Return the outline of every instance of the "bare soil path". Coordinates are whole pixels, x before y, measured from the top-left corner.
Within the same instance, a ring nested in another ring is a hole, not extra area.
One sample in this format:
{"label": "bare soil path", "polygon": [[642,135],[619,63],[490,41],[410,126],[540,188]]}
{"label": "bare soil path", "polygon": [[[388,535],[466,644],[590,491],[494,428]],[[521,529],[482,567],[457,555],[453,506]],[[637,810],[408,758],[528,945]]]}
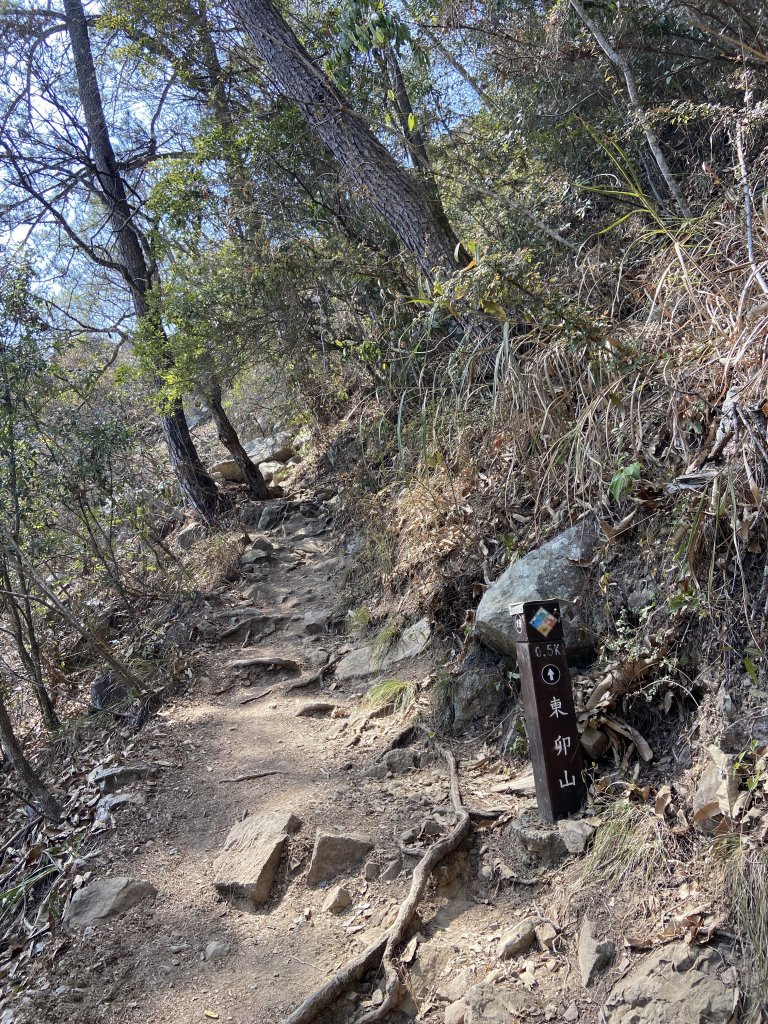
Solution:
{"label": "bare soil path", "polygon": [[[205,638],[201,670],[184,697],[163,708],[136,737],[127,759],[154,764],[156,776],[133,787],[140,802],[113,809],[114,828],[103,831],[84,853],[85,879],[120,875],[152,883],[158,894],[123,914],[71,935],[41,973],[37,991],[26,997],[13,1024],[76,1021],[86,1024],[182,1024],[219,1020],[239,1024],[278,1024],[311,992],[390,924],[407,892],[417,857],[401,853],[402,844],[424,850],[433,839],[449,801],[447,767],[427,743],[421,746],[417,765],[402,772],[368,771],[404,724],[397,716],[371,712],[352,683],[317,678],[319,669],[349,647],[349,638],[309,624],[310,618],[332,619],[351,560],[321,519],[295,520],[261,535],[276,549],[210,605],[197,624]],[[572,922],[565,917],[571,876],[554,869],[533,886],[523,866],[510,863],[496,830],[477,827],[472,842],[438,870],[417,921],[418,951],[411,956],[406,997],[391,1020],[444,1022],[446,1007],[482,979],[503,977],[521,1017],[504,1010],[504,1020],[573,1020],[573,941]],[[246,816],[270,811],[291,812],[301,820],[301,829],[289,837],[269,902],[254,910],[235,905],[215,891],[213,865],[232,826]],[[456,746],[462,795],[467,806],[506,808],[513,817],[533,807],[531,796],[504,793],[508,777],[498,774],[498,757],[478,738]],[[370,860],[322,886],[308,887],[306,874],[317,829],[367,836],[374,845]],[[564,943],[501,967],[497,952],[499,935],[530,914],[553,922]],[[379,997],[368,985],[346,994],[322,1019],[345,1024]],[[299,663],[299,670],[230,667],[250,654]],[[330,888],[339,881],[348,889],[352,904],[340,915],[322,909]],[[599,996],[579,990],[581,1021],[597,1020]],[[397,675],[422,678],[430,666],[424,660],[398,667]],[[233,629],[235,610],[248,613],[244,628]],[[320,700],[335,709],[303,712]],[[290,689],[313,676],[312,685]]]}

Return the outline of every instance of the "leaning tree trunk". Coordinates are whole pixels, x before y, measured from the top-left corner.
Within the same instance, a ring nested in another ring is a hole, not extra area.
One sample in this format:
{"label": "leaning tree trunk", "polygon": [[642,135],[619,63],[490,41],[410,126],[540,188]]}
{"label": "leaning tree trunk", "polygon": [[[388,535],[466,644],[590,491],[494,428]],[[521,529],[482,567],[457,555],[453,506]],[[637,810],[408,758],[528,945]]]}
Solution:
{"label": "leaning tree trunk", "polygon": [[191,436],[181,400],[176,400],[171,409],[162,415],[162,429],[177,480],[185,499],[196,511],[201,519],[206,522],[211,521],[220,505],[218,490],[214,481],[202,466]]}
{"label": "leaning tree trunk", "polygon": [[[98,183],[99,195],[106,208],[122,273],[131,294],[137,319],[141,320],[150,315],[148,297],[153,283],[154,269],[147,258],[135,220],[135,212],[128,200],[126,187],[117,163],[105,116],[91,48],[86,17],[81,0],[64,0],[66,23],[71,44],[80,98]],[[218,492],[215,484],[204,468],[191,438],[181,402],[177,401],[162,418],[162,427],[177,480],[185,498],[205,522],[214,518],[218,505]],[[162,325],[158,324],[155,329],[164,337]],[[166,362],[172,361],[167,349],[164,355]]]}
{"label": "leaning tree trunk", "polygon": [[0,692],[0,745],[9,764],[17,775],[32,801],[38,804],[44,816],[55,822],[60,820],[61,810],[57,801],[44,784],[25,757],[14,732],[11,720],[3,697]]}
{"label": "leaning tree trunk", "polygon": [[230,0],[230,5],[240,20],[258,55],[268,68],[272,78],[287,99],[297,104],[306,121],[337,161],[350,185],[369,201],[416,259],[427,278],[434,279],[436,273],[448,274],[468,262],[468,258],[450,227],[438,216],[422,183],[400,166],[375,136],[363,119],[348,106],[344,97],[312,60],[271,0]]}
{"label": "leaning tree trunk", "polygon": [[226,414],[222,402],[221,389],[214,385],[206,396],[207,402],[216,424],[219,440],[228,451],[241,471],[245,482],[254,498],[261,500],[265,500],[271,497],[266,481],[258,468],[253,462],[244,448],[234,427]]}

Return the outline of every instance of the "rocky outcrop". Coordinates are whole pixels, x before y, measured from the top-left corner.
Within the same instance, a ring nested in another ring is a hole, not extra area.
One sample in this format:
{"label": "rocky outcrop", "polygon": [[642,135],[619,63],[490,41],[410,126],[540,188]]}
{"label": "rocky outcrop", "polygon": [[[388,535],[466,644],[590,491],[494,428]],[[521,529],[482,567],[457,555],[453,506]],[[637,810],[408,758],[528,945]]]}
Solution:
{"label": "rocky outcrop", "polygon": [[504,667],[497,655],[489,651],[480,644],[474,643],[451,679],[450,694],[452,723],[455,730],[459,731],[465,728],[473,721],[495,716],[508,697]]}
{"label": "rocky outcrop", "polygon": [[247,454],[256,465],[271,462],[286,463],[295,453],[293,442],[293,436],[288,432],[282,431],[276,433],[269,437],[259,438],[253,440],[244,445]]}
{"label": "rocky outcrop", "polygon": [[222,852],[214,863],[214,885],[219,893],[227,897],[246,900],[255,904],[263,904],[269,898],[287,836],[302,827],[300,820],[288,812],[272,812],[249,817],[233,826],[227,838]]}
{"label": "rocky outcrop", "polygon": [[431,631],[428,619],[422,619],[404,630],[393,646],[379,657],[373,644],[366,645],[346,655],[338,664],[335,671],[336,678],[341,680],[365,678],[408,659],[417,657],[424,651],[429,641]]}
{"label": "rocky outcrop", "polygon": [[678,943],[661,947],[645,958],[611,990],[604,1008],[606,1024],[730,1024],[738,1000],[738,993],[719,979],[718,972],[724,963],[718,951]]}
{"label": "rocky outcrop", "polygon": [[486,590],[476,612],[475,629],[483,643],[507,657],[516,658],[512,617],[510,606],[523,602],[538,600],[560,600],[566,645],[569,657],[577,663],[589,659],[594,649],[596,638],[604,624],[599,602],[584,600],[588,581],[585,565],[591,561],[598,541],[597,527],[590,519],[567,530],[511,565],[498,580]]}
{"label": "rocky outcrop", "polygon": [[123,875],[114,877],[97,879],[75,893],[64,917],[65,924],[77,927],[87,927],[125,912],[144,900],[156,896],[158,891],[149,882],[133,880]]}

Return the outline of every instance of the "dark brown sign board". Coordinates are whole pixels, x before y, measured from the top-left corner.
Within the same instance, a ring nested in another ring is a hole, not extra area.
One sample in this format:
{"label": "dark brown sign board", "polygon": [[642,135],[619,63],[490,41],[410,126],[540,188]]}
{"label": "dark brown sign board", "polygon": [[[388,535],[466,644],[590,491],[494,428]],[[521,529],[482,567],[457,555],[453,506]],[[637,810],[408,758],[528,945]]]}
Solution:
{"label": "dark brown sign board", "polygon": [[525,602],[511,607],[529,745],[539,812],[544,821],[551,823],[578,810],[585,800],[586,794],[576,716],[569,670],[567,664],[560,607],[556,600]]}

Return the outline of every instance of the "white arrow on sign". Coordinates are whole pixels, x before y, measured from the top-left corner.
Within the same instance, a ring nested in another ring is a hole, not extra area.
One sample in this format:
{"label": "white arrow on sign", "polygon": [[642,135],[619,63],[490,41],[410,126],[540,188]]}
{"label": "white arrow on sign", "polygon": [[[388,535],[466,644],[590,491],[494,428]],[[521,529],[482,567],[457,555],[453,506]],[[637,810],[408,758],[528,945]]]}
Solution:
{"label": "white arrow on sign", "polygon": [[541,676],[545,683],[552,685],[557,684],[561,678],[561,672],[559,666],[548,664],[541,669]]}

